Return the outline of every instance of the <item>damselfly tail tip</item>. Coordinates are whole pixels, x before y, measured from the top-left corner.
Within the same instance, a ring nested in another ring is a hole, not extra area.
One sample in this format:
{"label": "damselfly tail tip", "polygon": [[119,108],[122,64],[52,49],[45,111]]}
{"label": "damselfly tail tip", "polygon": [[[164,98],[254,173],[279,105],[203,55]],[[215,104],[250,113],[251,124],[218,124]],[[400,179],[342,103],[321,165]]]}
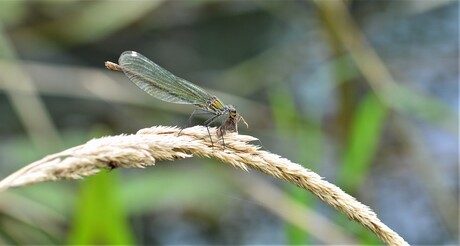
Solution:
{"label": "damselfly tail tip", "polygon": [[115,71],[122,71],[122,67],[119,65],[115,63],[108,61],[105,62],[105,67],[110,70]]}

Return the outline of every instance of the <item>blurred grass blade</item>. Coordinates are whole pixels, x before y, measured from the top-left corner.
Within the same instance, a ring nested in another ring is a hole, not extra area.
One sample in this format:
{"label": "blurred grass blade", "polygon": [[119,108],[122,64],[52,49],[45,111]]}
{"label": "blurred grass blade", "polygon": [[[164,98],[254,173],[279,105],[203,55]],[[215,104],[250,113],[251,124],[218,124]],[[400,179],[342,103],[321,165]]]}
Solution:
{"label": "blurred grass blade", "polygon": [[[343,163],[338,174],[338,185],[347,192],[351,193],[355,193],[367,176],[376,152],[380,141],[383,124],[388,111],[386,106],[380,102],[380,100],[372,93],[366,96],[359,104],[351,123],[351,127],[343,159]],[[362,243],[367,245],[376,244],[380,242],[377,237],[356,223],[350,223],[349,219],[342,216],[338,216],[338,221],[361,240]]]}
{"label": "blurred grass blade", "polygon": [[[23,37],[34,37],[37,32],[52,35],[55,40],[59,40],[63,44],[72,45],[96,40],[108,36],[140,19],[149,12],[157,8],[164,0],[153,0],[151,1],[143,1],[141,3],[137,1],[91,1],[83,5],[83,8],[75,8],[76,10],[62,18],[57,18],[48,22],[40,22],[18,31],[14,34]],[[68,4],[73,4],[70,0]],[[54,4],[52,1],[50,5]]]}
{"label": "blurred grass blade", "polygon": [[[292,96],[287,89],[278,86],[278,89],[274,89],[269,92],[269,99],[271,106],[278,131],[283,135],[286,135],[293,139],[297,144],[298,150],[295,152],[298,153],[299,163],[308,163],[310,169],[314,163],[318,163],[320,158],[321,138],[321,132],[318,126],[302,120],[298,113]],[[309,236],[300,228],[292,224],[288,224],[286,228],[287,240],[287,244],[304,244],[309,242]],[[298,202],[307,206],[311,207],[314,200],[311,196],[300,189],[291,185],[287,185],[286,188],[289,194]]]}
{"label": "blurred grass blade", "polygon": [[76,210],[72,228],[69,239],[69,244],[93,245],[98,244],[134,244],[133,236],[129,229],[128,223],[121,199],[118,195],[118,186],[117,172],[106,173],[103,170],[100,174],[86,179],[81,185],[81,192],[77,202]]}
{"label": "blurred grass blade", "polygon": [[331,27],[333,33],[338,36],[340,40],[346,48],[364,77],[378,97],[389,106],[405,114],[412,115],[423,120],[434,123],[446,130],[452,133],[456,133],[458,128],[458,112],[436,99],[422,93],[417,92],[406,87],[396,81],[375,49],[373,48],[359,28],[349,11],[348,6],[342,1],[315,1],[319,10],[323,13]]}
{"label": "blurred grass blade", "polygon": [[2,23],[0,20],[0,63],[2,63],[0,75],[0,83],[4,89],[16,113],[27,133],[37,148],[45,152],[56,149],[63,145],[61,138],[50,116],[46,107],[41,99],[38,95],[33,80],[21,67],[17,57],[16,51],[5,31],[4,32]]}
{"label": "blurred grass blade", "polygon": [[383,124],[387,113],[387,107],[384,106],[374,94],[369,94],[361,102],[352,121],[348,143],[345,150],[343,164],[339,173],[339,185],[348,192],[354,192],[362,183],[366,176],[371,165],[379,143]]}

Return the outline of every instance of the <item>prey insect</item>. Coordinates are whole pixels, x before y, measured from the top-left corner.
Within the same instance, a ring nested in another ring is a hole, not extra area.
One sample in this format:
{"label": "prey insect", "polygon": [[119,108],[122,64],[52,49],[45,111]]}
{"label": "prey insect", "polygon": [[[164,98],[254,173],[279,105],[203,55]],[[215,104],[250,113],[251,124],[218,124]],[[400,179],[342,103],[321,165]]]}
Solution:
{"label": "prey insect", "polygon": [[191,104],[197,107],[191,114],[189,121],[198,109],[210,114],[210,118],[204,122],[211,140],[211,144],[214,145],[209,130],[209,126],[218,119],[222,117],[226,117],[217,130],[217,136],[222,138],[228,132],[238,132],[238,123],[242,121],[247,124],[241,115],[239,115],[233,105],[225,105],[223,102],[200,87],[190,82],[176,76],[153,62],[144,56],[134,51],[124,51],[119,58],[119,64],[107,61],[105,64],[106,68],[116,71],[121,71],[135,84],[140,88],[152,96],[156,98],[167,102],[181,104]]}

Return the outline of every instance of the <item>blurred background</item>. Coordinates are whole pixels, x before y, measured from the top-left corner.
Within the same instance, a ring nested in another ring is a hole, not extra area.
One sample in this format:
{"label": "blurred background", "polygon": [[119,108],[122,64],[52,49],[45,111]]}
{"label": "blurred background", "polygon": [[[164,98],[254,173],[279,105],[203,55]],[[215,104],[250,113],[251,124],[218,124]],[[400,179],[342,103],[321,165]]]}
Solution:
{"label": "blurred background", "polygon": [[[156,125],[185,126],[194,106],[162,102],[141,91],[122,74],[105,70],[104,61],[116,61],[124,50],[137,51],[177,75],[207,89],[226,103],[235,105],[250,126],[240,125],[240,133],[254,136],[260,139],[264,149],[279,154],[312,170],[343,189],[374,210],[382,221],[412,244],[458,244],[459,175],[458,168],[458,131],[459,5],[457,1],[427,0],[405,1],[313,1],[251,0],[247,1],[187,0],[158,1],[0,1],[0,178],[5,177],[16,170],[45,156],[102,136],[134,133],[139,129]],[[254,171],[247,173],[211,159],[194,158],[172,162],[160,162],[146,169],[103,171],[98,175],[79,181],[51,182],[9,190],[0,194],[0,244],[217,244],[382,244],[379,240],[361,226],[338,213],[307,192]],[[194,124],[201,124],[207,118],[195,118]]]}

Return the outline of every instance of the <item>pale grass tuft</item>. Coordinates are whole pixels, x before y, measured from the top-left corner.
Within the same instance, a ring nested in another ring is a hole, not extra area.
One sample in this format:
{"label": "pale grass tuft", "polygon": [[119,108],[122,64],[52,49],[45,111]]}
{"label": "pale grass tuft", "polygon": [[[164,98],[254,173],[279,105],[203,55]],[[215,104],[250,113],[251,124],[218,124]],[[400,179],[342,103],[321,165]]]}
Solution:
{"label": "pale grass tuft", "polygon": [[217,137],[215,128],[210,128],[214,147],[205,127],[199,126],[184,129],[180,132],[180,128],[158,126],[150,128],[143,129],[132,135],[123,135],[94,139],[84,144],[46,157],[29,165],[0,181],[0,191],[12,187],[22,186],[45,181],[64,179],[77,179],[97,173],[102,169],[113,168],[139,168],[154,165],[156,160],[170,160],[188,158],[193,156],[212,157],[246,171],[252,168],[274,177],[284,180],[310,191],[326,203],[337,209],[375,233],[382,241],[390,245],[408,245],[399,235],[381,222],[370,208],[362,204],[336,186],[324,180],[317,174],[312,171],[270,152],[260,150],[257,146],[247,143],[258,139],[251,136],[229,133],[225,135],[225,148],[222,144],[222,139]]}

